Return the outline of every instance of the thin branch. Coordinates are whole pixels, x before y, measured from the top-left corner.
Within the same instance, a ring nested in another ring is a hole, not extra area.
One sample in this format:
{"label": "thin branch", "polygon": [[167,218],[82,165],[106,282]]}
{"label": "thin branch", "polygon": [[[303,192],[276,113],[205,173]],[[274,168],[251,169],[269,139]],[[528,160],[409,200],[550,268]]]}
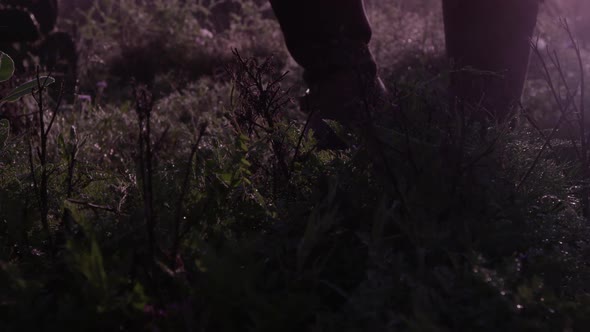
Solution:
{"label": "thin branch", "polygon": [[172,251],[172,261],[173,263],[177,260],[175,258],[179,248],[180,244],[180,229],[181,219],[183,207],[183,202],[188,191],[190,180],[190,175],[192,167],[192,162],[198,150],[201,141],[206,131],[208,124],[204,123],[200,129],[199,135],[196,141],[192,146],[190,154],[184,176],[181,190],[180,195],[178,199],[175,219],[174,222],[174,237]]}
{"label": "thin branch", "polygon": [[74,204],[83,206],[88,208],[101,210],[106,211],[113,213],[118,213],[117,209],[114,208],[109,206],[101,205],[85,201],[69,198],[71,199],[67,199],[67,201]]}

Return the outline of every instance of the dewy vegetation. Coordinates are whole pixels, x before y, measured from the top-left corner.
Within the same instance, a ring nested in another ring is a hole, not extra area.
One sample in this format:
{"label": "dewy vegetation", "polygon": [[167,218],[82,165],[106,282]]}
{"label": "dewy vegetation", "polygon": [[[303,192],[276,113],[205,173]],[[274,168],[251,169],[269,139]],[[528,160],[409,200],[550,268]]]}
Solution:
{"label": "dewy vegetation", "polygon": [[[218,1],[98,0],[84,10],[61,19],[64,29],[75,26],[80,53],[78,94],[50,82],[30,57],[11,79],[3,82],[0,96],[9,101],[15,82],[26,82],[18,96],[29,95],[1,106],[0,150],[0,331],[587,331],[590,326],[590,224],[588,212],[588,175],[587,94],[588,51],[574,38],[568,25],[540,24],[524,105],[510,124],[484,128],[468,114],[449,110],[444,90],[446,83],[439,22],[431,9],[402,1],[368,2],[376,28],[375,46],[396,118],[378,122],[371,135],[342,135],[352,148],[342,151],[318,151],[311,135],[302,134],[307,118],[299,113],[296,100],[302,89],[296,65],[289,62],[265,1],[244,1],[220,11]],[[8,79],[10,60],[2,53],[0,79]],[[559,49],[559,34],[564,34],[568,48]]]}

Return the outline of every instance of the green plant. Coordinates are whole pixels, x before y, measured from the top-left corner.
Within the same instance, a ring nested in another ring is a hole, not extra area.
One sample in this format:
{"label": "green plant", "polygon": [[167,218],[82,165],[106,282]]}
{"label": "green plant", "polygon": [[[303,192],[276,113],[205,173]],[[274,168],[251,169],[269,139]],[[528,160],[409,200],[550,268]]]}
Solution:
{"label": "green plant", "polygon": [[[426,62],[412,62],[414,71],[403,70],[404,76],[389,77],[394,121],[378,118],[369,140],[364,132],[351,132],[349,150],[318,152],[314,138],[305,133],[305,117],[297,112],[297,74],[285,75],[284,62],[246,56],[259,39],[273,39],[266,33],[257,33],[271,21],[258,20],[261,13],[253,3],[242,10],[227,31],[240,32],[233,40],[217,30],[206,45],[217,43],[228,52],[239,40],[249,46],[232,60],[230,70],[218,76],[194,76],[190,82],[170,80],[175,87],[105,88],[99,101],[82,101],[56,113],[53,102],[34,89],[34,98],[24,98],[15,104],[26,110],[27,131],[10,135],[7,121],[0,121],[0,291],[0,331],[141,331],[462,331],[533,330],[537,331],[586,330],[590,308],[588,297],[590,228],[581,215],[579,158],[563,159],[560,148],[572,143],[565,139],[552,139],[547,147],[547,133],[524,124],[512,128],[490,126],[484,131],[471,115],[448,109],[446,95],[438,91],[438,73],[430,73]],[[108,64],[116,34],[129,29],[140,36],[167,33],[165,25],[125,27],[127,22],[168,22],[172,30],[182,31],[184,22],[170,22],[170,15],[189,16],[175,7],[162,8],[165,17],[154,17],[148,1],[100,1],[93,5],[119,18],[116,8],[123,8],[131,19],[114,21],[108,15],[87,16],[89,28],[107,48],[95,53]],[[405,18],[400,22],[411,22],[422,9],[401,1],[386,1],[373,8]],[[550,90],[527,105],[531,116],[539,105],[551,106]],[[46,218],[54,246],[49,248],[43,219]],[[111,84],[116,78],[106,71],[99,74]],[[417,43],[411,42],[393,51],[403,53]],[[199,51],[213,57],[218,54],[204,46]],[[162,65],[160,78],[175,70]],[[94,84],[96,72],[81,78]],[[380,26],[377,33],[393,30],[392,26]],[[39,100],[43,105],[44,118],[39,118]],[[383,64],[400,63],[396,56]],[[402,72],[392,66],[383,72]]]}
{"label": "green plant", "polygon": [[[7,102],[15,102],[24,96],[29,95],[38,89],[42,89],[54,83],[55,79],[49,76],[41,76],[20,85],[11,91],[0,100],[0,106]],[[0,52],[0,82],[6,81],[13,77],[15,68],[14,61],[6,53]]]}

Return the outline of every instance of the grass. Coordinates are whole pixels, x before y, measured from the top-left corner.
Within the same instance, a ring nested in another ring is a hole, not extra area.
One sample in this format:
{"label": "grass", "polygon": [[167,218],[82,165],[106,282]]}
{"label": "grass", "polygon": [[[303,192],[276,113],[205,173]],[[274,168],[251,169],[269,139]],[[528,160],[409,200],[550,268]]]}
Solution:
{"label": "grass", "polygon": [[[589,227],[581,207],[586,180],[578,158],[572,157],[570,137],[552,138],[548,149],[546,131],[524,120],[515,130],[492,126],[481,136],[481,127],[466,115],[449,111],[444,96],[445,77],[438,61],[440,36],[419,24],[414,27],[426,39],[394,48],[380,12],[370,12],[376,26],[375,52],[390,90],[390,103],[397,113],[395,122],[379,121],[369,142],[360,132],[350,135],[351,148],[343,151],[317,151],[313,137],[303,134],[306,119],[297,112],[298,69],[285,58],[276,23],[262,15],[255,3],[245,2],[230,25],[220,30],[204,16],[192,16],[183,2],[150,10],[131,0],[115,2],[100,0],[80,24],[80,94],[90,96],[60,107],[46,95],[42,112],[22,117],[46,124],[56,115],[51,130],[41,130],[33,124],[14,130],[0,152],[0,330],[169,331],[498,331],[584,331],[589,325]],[[556,112],[553,96],[539,84],[534,66],[524,105],[533,113]],[[138,69],[149,71],[147,81],[116,70],[135,60],[125,54],[124,45],[149,60]],[[403,8],[389,1],[381,12],[411,21],[419,8]],[[35,112],[41,106],[30,99],[17,106],[26,113]],[[186,42],[208,30],[204,44]],[[221,58],[224,70],[210,71],[211,64]],[[46,178],[44,191],[34,184],[40,176]],[[108,19],[123,13],[133,21]],[[170,25],[164,24],[167,17],[182,17]]]}

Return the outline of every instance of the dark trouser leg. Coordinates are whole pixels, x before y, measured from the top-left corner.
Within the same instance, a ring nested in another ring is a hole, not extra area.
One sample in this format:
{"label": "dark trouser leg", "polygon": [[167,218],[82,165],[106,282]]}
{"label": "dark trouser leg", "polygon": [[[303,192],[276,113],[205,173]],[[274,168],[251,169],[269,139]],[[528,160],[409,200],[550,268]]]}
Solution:
{"label": "dark trouser leg", "polygon": [[[518,102],[521,96],[526,76],[530,52],[530,41],[535,27],[539,4],[539,0],[443,0],[443,5],[447,50],[448,55],[453,63],[450,92],[454,103],[473,109],[482,107],[499,119],[504,119],[509,115],[514,104]],[[481,71],[494,72],[486,74]]]}
{"label": "dark trouser leg", "polygon": [[362,0],[270,0],[272,6],[281,26],[287,46],[292,56],[305,70],[304,77],[310,88],[317,96],[321,117],[347,122],[356,117],[353,113],[360,110],[340,104],[348,98],[353,99],[361,93],[363,88],[374,83],[376,76],[376,65],[368,47],[371,36],[371,30],[365,14]]}

